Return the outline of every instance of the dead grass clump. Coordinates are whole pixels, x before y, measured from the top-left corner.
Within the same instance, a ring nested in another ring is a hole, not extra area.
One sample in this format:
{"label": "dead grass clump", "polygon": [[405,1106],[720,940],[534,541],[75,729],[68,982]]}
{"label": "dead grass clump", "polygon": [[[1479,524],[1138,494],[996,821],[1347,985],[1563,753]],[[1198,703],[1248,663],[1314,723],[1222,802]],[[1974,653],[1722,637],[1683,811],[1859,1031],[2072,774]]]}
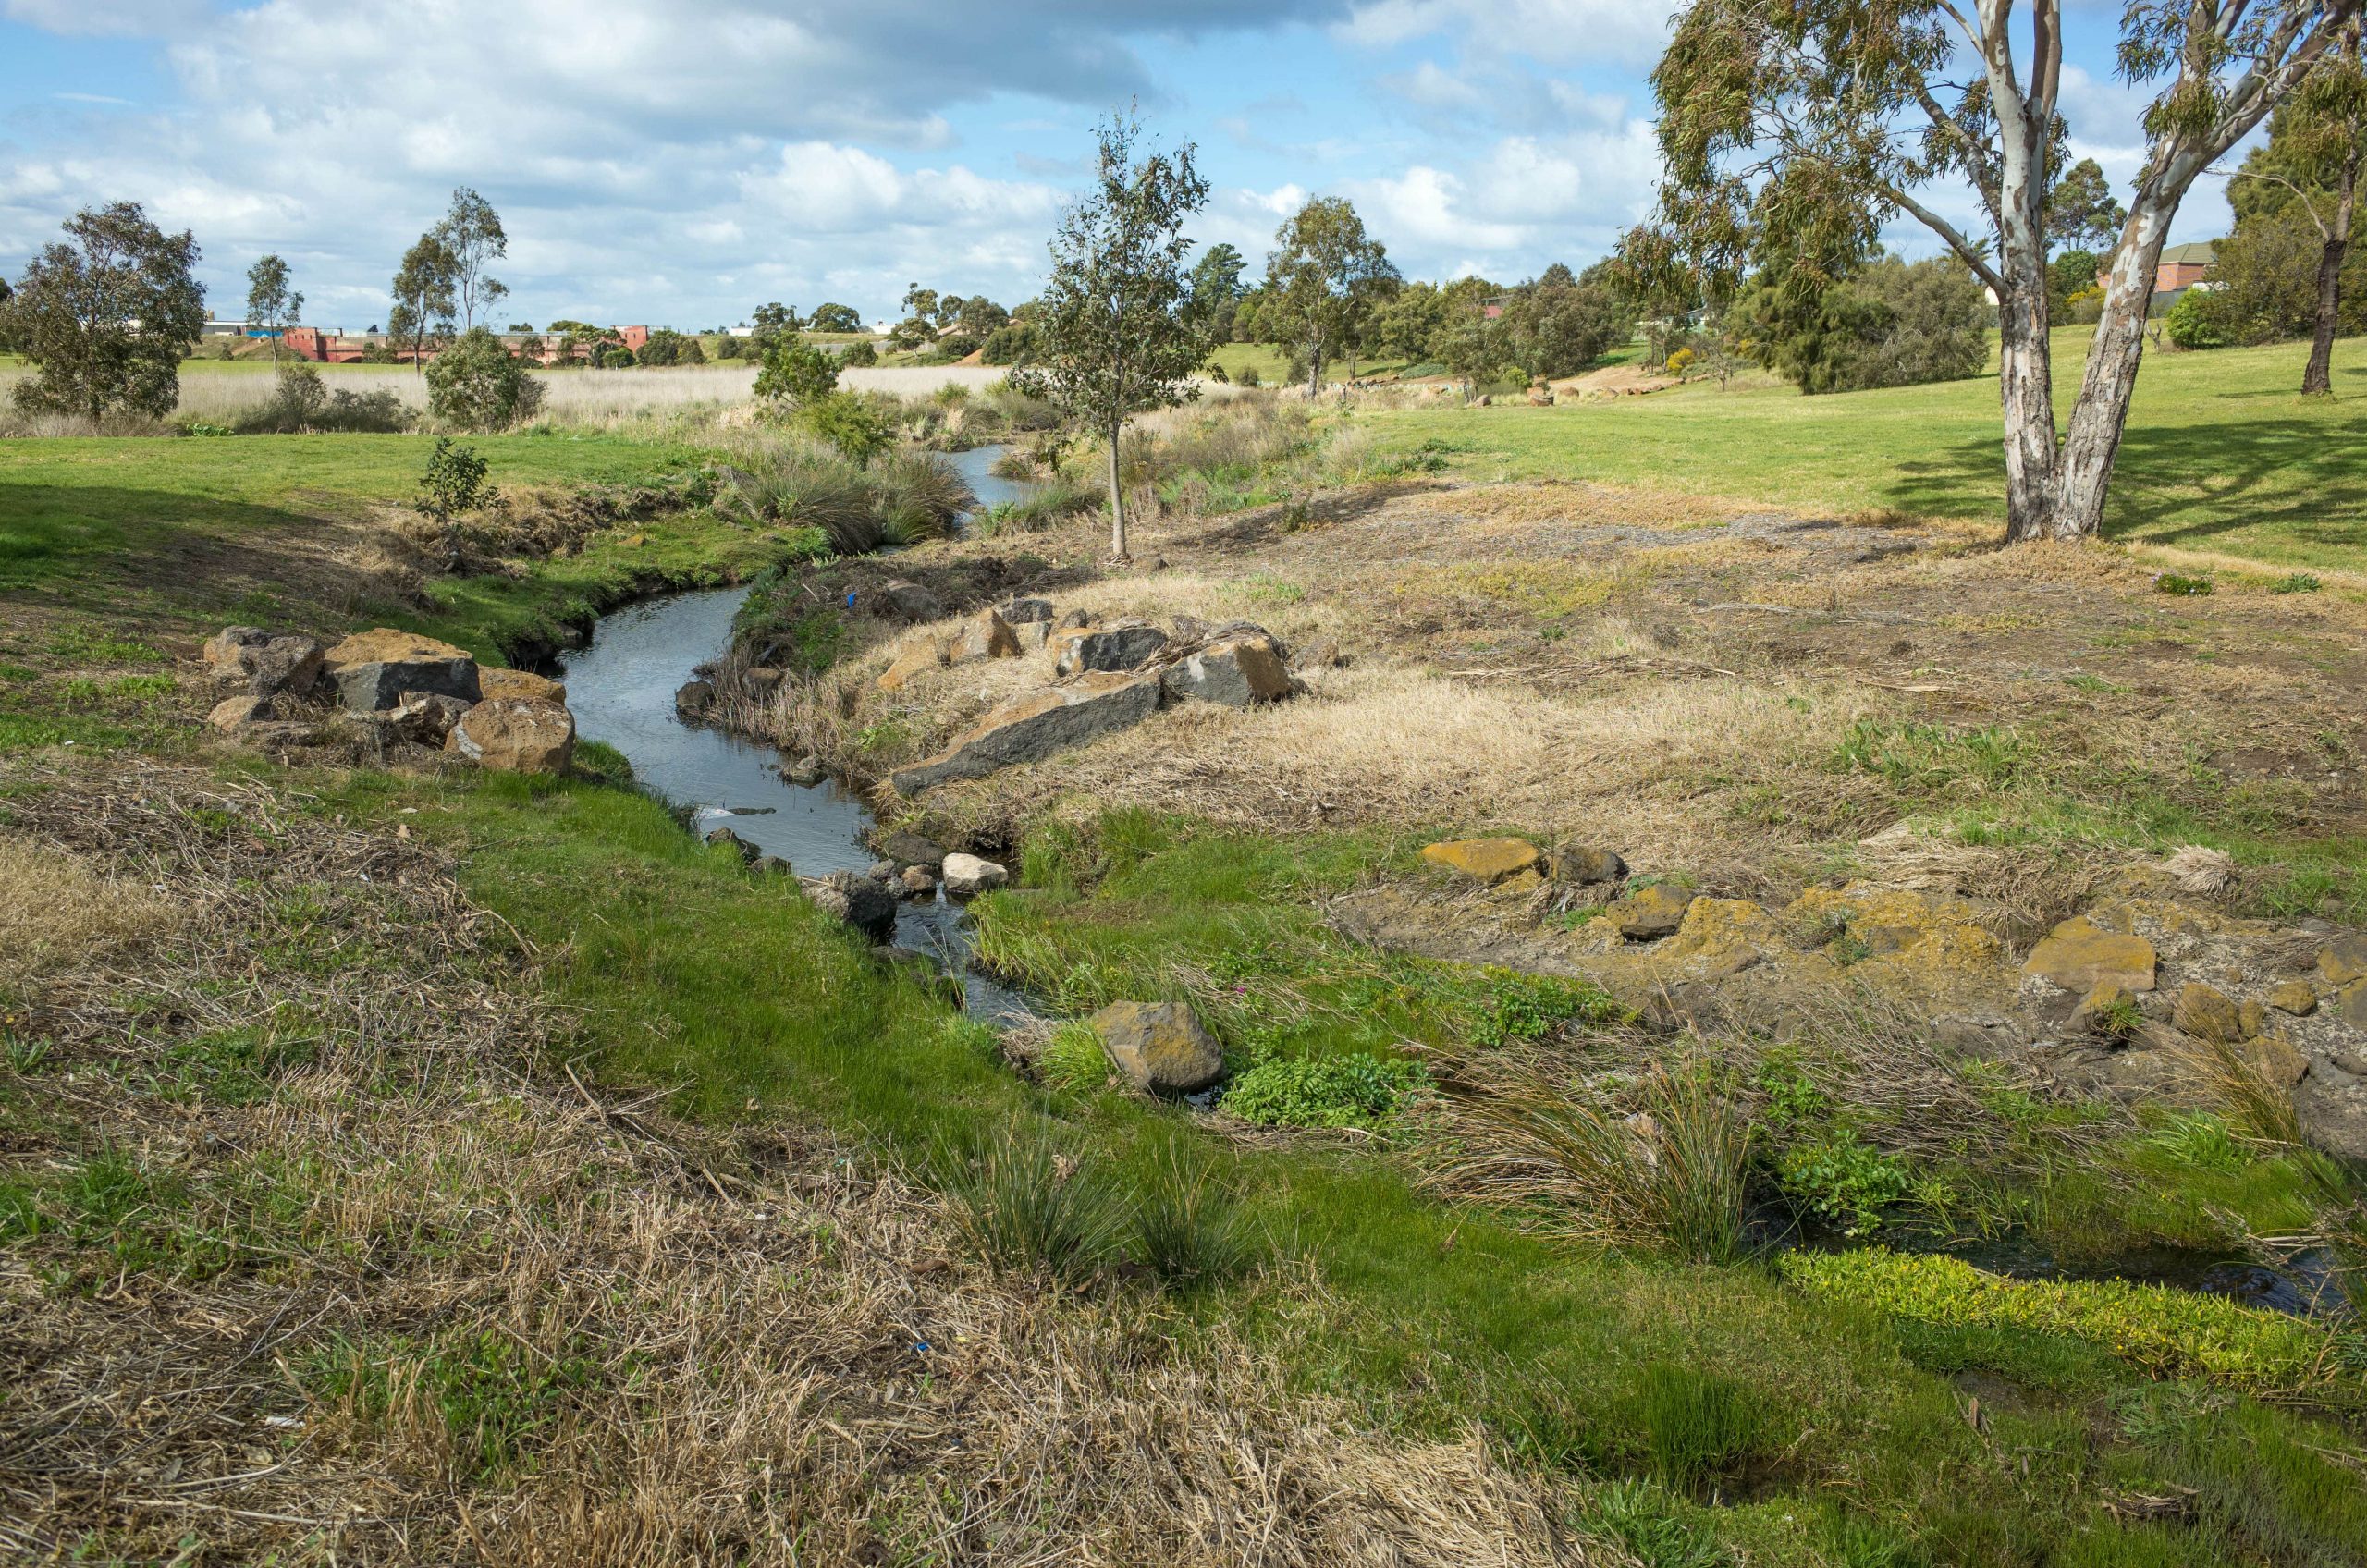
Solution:
{"label": "dead grass clump", "polygon": [[162,929],[174,918],[170,906],[146,887],[102,874],[71,851],[9,836],[0,838],[0,979],[18,982],[58,963],[87,963],[104,959],[122,945]]}
{"label": "dead grass clump", "polygon": [[336,1562],[488,1561],[583,1568],[727,1561],[1432,1565],[1618,1561],[1564,1530],[1573,1498],[1507,1468],[1482,1438],[1405,1445],[1370,1433],[1343,1404],[1302,1394],[1221,1329],[1186,1335],[1148,1289],[1108,1282],[1087,1296],[1000,1277],[966,1257],[944,1206],[896,1176],[793,1126],[730,1144],[583,1086],[556,1060],[573,1022],[536,998],[535,955],[464,900],[443,857],[416,840],[339,825],[195,770],[152,768],[124,779],[18,776],[10,802],[29,843],[136,866],[186,913],[126,969],[83,962],[48,974],[23,1002],[46,1057],[14,1052],[5,1063],[0,1179],[11,1200],[0,1295],[14,1329],[0,1351],[0,1542],[31,1555],[162,1562],[197,1542],[220,1560]]}

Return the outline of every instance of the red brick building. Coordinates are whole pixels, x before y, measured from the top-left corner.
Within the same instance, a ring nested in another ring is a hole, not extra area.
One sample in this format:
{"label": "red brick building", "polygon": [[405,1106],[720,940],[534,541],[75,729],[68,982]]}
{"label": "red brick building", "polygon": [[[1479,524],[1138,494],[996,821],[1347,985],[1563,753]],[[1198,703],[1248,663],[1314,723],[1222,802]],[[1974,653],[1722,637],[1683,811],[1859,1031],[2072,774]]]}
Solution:
{"label": "red brick building", "polygon": [[[298,358],[320,363],[347,363],[362,361],[378,345],[387,345],[398,362],[411,363],[414,355],[408,340],[392,339],[383,333],[350,335],[336,330],[307,326],[290,326],[282,333],[282,347]],[[556,336],[513,333],[497,335],[513,356],[527,358],[545,366],[558,362],[560,339]],[[650,338],[651,328],[642,324],[613,328],[613,337],[636,355]],[[587,358],[595,343],[578,338],[574,358]],[[419,358],[432,361],[437,350],[431,345]]]}

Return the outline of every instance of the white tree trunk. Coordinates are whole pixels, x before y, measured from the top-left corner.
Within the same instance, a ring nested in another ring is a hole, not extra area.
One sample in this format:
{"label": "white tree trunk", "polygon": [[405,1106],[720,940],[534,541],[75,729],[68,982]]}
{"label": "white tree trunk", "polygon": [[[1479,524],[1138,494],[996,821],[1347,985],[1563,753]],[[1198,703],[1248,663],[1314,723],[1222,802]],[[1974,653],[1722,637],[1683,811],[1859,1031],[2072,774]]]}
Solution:
{"label": "white tree trunk", "polygon": [[2033,112],[2016,84],[2001,41],[1990,62],[1993,102],[1998,116],[2001,160],[1996,204],[2000,242],[1997,257],[2001,363],[2000,390],[2007,480],[2007,536],[2010,541],[2036,537],[2046,529],[2056,508],[2061,460],[2053,405],[2044,216],[2052,129],[2044,116]]}
{"label": "white tree trunk", "polygon": [[2147,312],[2177,194],[2162,195],[2157,189],[2144,192],[2133,205],[2104,284],[2104,297],[2065,448],[2060,497],[2051,533],[2054,538],[2076,541],[2100,533],[2105,498],[2144,347]]}

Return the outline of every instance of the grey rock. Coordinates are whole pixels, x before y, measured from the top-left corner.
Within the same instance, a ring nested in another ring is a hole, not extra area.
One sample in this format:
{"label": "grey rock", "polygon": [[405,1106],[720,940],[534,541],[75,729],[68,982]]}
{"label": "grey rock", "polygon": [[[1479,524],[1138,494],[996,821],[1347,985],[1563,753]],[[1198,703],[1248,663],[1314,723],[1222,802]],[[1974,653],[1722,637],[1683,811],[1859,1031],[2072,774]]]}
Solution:
{"label": "grey rock", "polygon": [[906,897],[922,898],[935,893],[938,880],[937,875],[926,867],[916,864],[904,869],[897,879]]}
{"label": "grey rock", "polygon": [[885,884],[896,882],[900,875],[898,867],[890,861],[883,860],[870,864],[865,874],[872,880]]}
{"label": "grey rock", "polygon": [[731,828],[725,827],[713,829],[705,836],[704,842],[712,847],[727,847],[738,853],[743,864],[754,864],[761,852],[757,846],[743,839]]}
{"label": "grey rock", "polygon": [[951,779],[984,778],[1007,766],[1039,760],[1141,722],[1157,711],[1162,685],[1155,676],[1098,672],[1001,703],[936,756],[892,774],[894,787],[908,797]]}
{"label": "grey rock", "polygon": [[954,853],[945,857],[942,869],[946,889],[951,896],[967,897],[1007,885],[1009,878],[1007,867],[968,853]]}
{"label": "grey rock", "polygon": [[872,593],[871,606],[876,612],[911,622],[929,621],[942,619],[947,613],[942,604],[934,594],[921,585],[908,581],[896,581]]}
{"label": "grey rock", "polygon": [[1171,700],[1195,699],[1237,707],[1282,700],[1291,695],[1294,688],[1279,648],[1270,637],[1262,633],[1215,642],[1166,667],[1161,675],[1164,691]]}
{"label": "grey rock", "polygon": [[406,692],[418,692],[453,696],[473,704],[483,697],[476,661],[464,649],[380,627],[348,638],[325,654],[323,665],[344,706],[354,712],[383,712],[395,707]]}
{"label": "grey rock", "polygon": [[1167,634],[1155,626],[1134,625],[1087,630],[1062,643],[1055,668],[1063,677],[1093,671],[1124,671],[1136,669],[1159,654],[1169,643]]}
{"label": "grey rock", "polygon": [[405,692],[391,714],[391,721],[396,733],[408,741],[439,749],[445,747],[456,726],[472,705],[459,698],[434,692]]}
{"label": "grey rock", "polygon": [[1627,875],[1627,867],[1622,857],[1611,851],[1585,846],[1566,846],[1553,856],[1552,870],[1555,880],[1584,886],[1616,882]]}
{"label": "grey rock", "polygon": [[877,839],[876,847],[880,854],[892,863],[895,870],[901,871],[909,867],[921,867],[934,875],[939,871],[947,857],[944,850],[920,835],[905,829],[897,829]]}
{"label": "grey rock", "polygon": [[759,856],[754,864],[757,871],[771,876],[786,876],[792,874],[793,869],[791,862],[779,856],[767,853]]}
{"label": "grey rock", "polygon": [[876,943],[885,943],[894,932],[897,899],[878,883],[842,870],[806,884],[807,894],[815,904]]}
{"label": "grey rock", "polygon": [[788,782],[802,787],[811,787],[820,784],[827,776],[827,770],[817,754],[808,753],[782,766],[779,775]]}
{"label": "grey rock", "polygon": [[1080,608],[1074,608],[1061,615],[1057,623],[1057,628],[1061,630],[1089,627],[1097,623],[1098,618],[1092,612]]}
{"label": "grey rock", "polygon": [[1013,596],[996,606],[1002,619],[1015,628],[1021,624],[1049,623],[1055,615],[1055,606],[1050,599],[1032,596]]}
{"label": "grey rock", "polygon": [[693,717],[703,716],[712,708],[716,696],[715,687],[705,680],[694,680],[681,686],[675,694],[675,707],[679,715]]}

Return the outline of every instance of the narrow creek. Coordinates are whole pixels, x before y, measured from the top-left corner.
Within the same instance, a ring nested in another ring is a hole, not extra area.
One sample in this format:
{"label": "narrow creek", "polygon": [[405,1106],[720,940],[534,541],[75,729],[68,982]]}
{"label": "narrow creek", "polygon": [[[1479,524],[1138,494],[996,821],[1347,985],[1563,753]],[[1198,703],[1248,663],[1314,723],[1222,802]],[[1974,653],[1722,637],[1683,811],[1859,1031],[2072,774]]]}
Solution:
{"label": "narrow creek", "polygon": [[[723,826],[810,877],[842,870],[862,873],[877,859],[860,841],[874,821],[864,802],[832,780],[806,788],[782,778],[778,751],[717,729],[685,722],[675,713],[674,693],[696,667],[724,652],[735,617],[752,590],[738,587],[672,594],[640,602],[599,618],[587,646],[560,659],[580,736],[612,746],[627,757],[640,786],[689,814],[699,835]],[[969,962],[972,943],[966,913],[942,892],[900,904],[894,945],[938,958],[963,979],[969,1012],[988,1022],[1012,1023],[1035,1016],[1023,998],[975,971]],[[1026,487],[988,472],[1004,448],[987,446],[951,456],[984,507],[1020,497]]]}
{"label": "narrow creek", "polygon": [[[840,870],[864,873],[877,858],[861,840],[875,820],[865,804],[833,780],[802,787],[781,777],[782,756],[773,748],[678,717],[673,695],[695,668],[727,649],[735,616],[752,590],[737,587],[672,594],[636,603],[599,619],[587,647],[561,658],[580,735],[613,746],[628,758],[640,786],[690,815],[699,835],[723,826],[810,877]],[[1948,1249],[1984,1268],[2020,1278],[2111,1278],[2169,1285],[2305,1317],[2330,1310],[2324,1258],[2309,1255],[2281,1269],[2205,1255],[2161,1254],[2086,1269],[2060,1269],[2050,1260],[1999,1249]],[[968,914],[940,891],[900,903],[894,945],[936,958],[962,979],[968,1011],[983,1021],[1009,1024],[1038,1017],[1024,997],[975,970]],[[953,456],[984,507],[1018,497],[1026,488],[987,472],[1003,448],[988,446]]]}

